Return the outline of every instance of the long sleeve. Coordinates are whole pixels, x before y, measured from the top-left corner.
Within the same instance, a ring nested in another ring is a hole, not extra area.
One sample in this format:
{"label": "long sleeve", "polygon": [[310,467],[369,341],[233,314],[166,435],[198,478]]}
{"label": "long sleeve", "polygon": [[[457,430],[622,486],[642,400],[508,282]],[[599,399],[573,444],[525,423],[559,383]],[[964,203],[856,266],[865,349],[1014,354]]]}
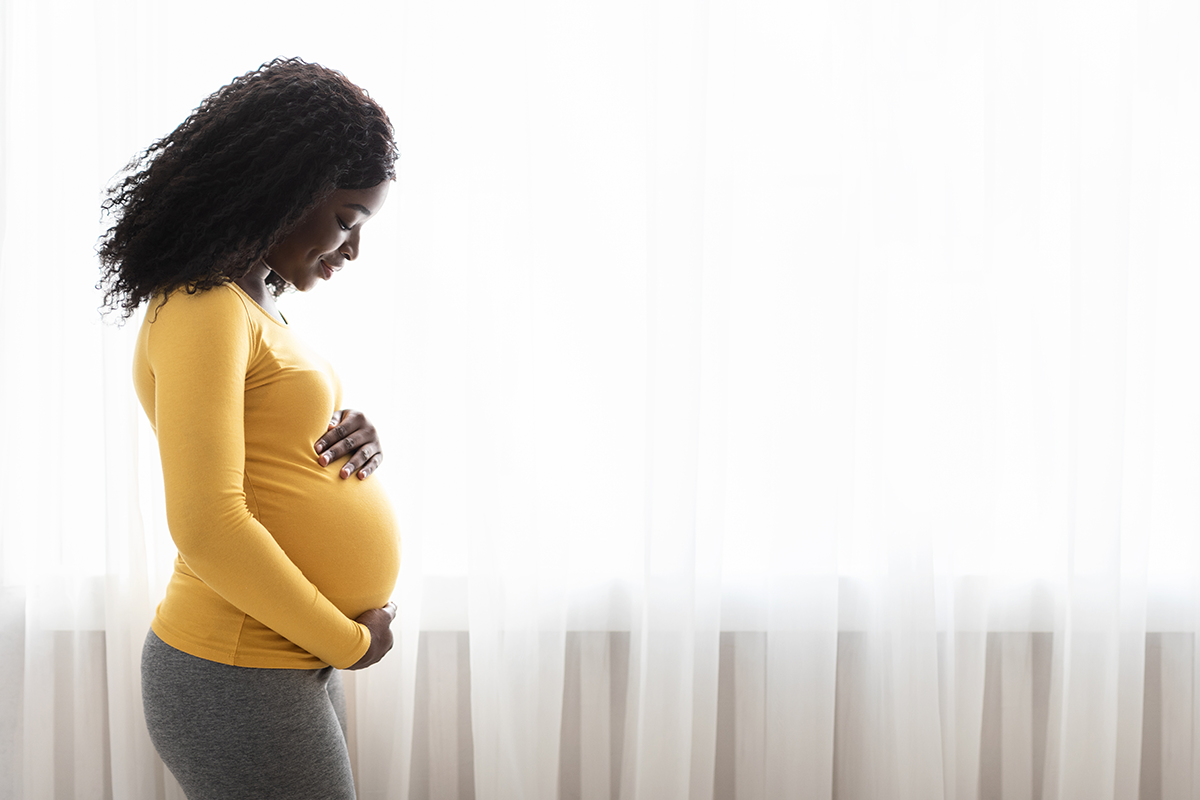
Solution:
{"label": "long sleeve", "polygon": [[255,336],[244,302],[233,291],[219,289],[188,296],[178,295],[161,307],[146,336],[145,355],[153,383],[153,419],[161,454],[169,529],[187,568],[225,601],[328,664],[344,669],[357,661],[368,649],[370,632],[344,614],[299,569],[268,530],[251,513],[245,484],[246,440],[244,406],[248,371],[262,344]]}

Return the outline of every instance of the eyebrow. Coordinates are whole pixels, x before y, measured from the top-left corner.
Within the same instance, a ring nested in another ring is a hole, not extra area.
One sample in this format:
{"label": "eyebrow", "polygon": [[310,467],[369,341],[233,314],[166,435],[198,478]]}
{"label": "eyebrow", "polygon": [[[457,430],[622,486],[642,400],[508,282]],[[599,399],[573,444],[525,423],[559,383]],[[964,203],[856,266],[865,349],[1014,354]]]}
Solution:
{"label": "eyebrow", "polygon": [[344,207],[353,209],[357,210],[361,212],[367,216],[370,216],[372,212],[367,208],[361,204],[353,203],[345,204]]}

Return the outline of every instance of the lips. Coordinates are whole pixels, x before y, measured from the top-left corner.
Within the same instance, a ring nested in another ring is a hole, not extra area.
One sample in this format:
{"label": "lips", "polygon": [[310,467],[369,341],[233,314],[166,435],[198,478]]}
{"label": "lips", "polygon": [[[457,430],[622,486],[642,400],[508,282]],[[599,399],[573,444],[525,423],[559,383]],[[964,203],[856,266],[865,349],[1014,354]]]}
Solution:
{"label": "lips", "polygon": [[325,280],[329,280],[336,271],[340,270],[342,265],[333,266],[321,259],[320,263],[323,270]]}

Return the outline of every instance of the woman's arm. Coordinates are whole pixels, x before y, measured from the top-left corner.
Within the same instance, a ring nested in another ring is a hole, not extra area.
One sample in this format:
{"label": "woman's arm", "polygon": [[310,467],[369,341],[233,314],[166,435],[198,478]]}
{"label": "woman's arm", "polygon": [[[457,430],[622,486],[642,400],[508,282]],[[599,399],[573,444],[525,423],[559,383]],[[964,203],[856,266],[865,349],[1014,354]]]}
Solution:
{"label": "woman's arm", "polygon": [[267,530],[249,513],[244,488],[244,398],[246,373],[256,344],[244,306],[237,294],[220,288],[188,296],[178,295],[160,309],[148,336],[148,359],[154,376],[156,429],[162,462],[169,529],[184,561],[197,576],[232,605],[329,664],[342,669],[354,665],[367,653],[371,637],[367,628],[343,615],[294,565]]}

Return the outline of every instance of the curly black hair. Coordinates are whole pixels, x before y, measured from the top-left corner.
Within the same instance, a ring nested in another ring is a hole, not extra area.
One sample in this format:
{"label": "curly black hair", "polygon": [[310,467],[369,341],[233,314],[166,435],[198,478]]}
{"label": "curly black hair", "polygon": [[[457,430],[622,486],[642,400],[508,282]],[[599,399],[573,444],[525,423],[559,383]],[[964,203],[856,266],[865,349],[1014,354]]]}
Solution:
{"label": "curly black hair", "polygon": [[[186,285],[189,291],[202,291],[241,278],[311,210],[339,189],[364,189],[395,178],[396,145],[392,125],[380,105],[339,72],[296,58],[276,59],[236,79],[207,98],[180,126],[135,157],[108,187],[102,208],[114,221],[97,246],[102,275],[97,287],[105,293],[102,313],[118,312],[124,321],[148,298]],[[267,280],[275,296],[284,290],[286,283],[272,272]]]}

